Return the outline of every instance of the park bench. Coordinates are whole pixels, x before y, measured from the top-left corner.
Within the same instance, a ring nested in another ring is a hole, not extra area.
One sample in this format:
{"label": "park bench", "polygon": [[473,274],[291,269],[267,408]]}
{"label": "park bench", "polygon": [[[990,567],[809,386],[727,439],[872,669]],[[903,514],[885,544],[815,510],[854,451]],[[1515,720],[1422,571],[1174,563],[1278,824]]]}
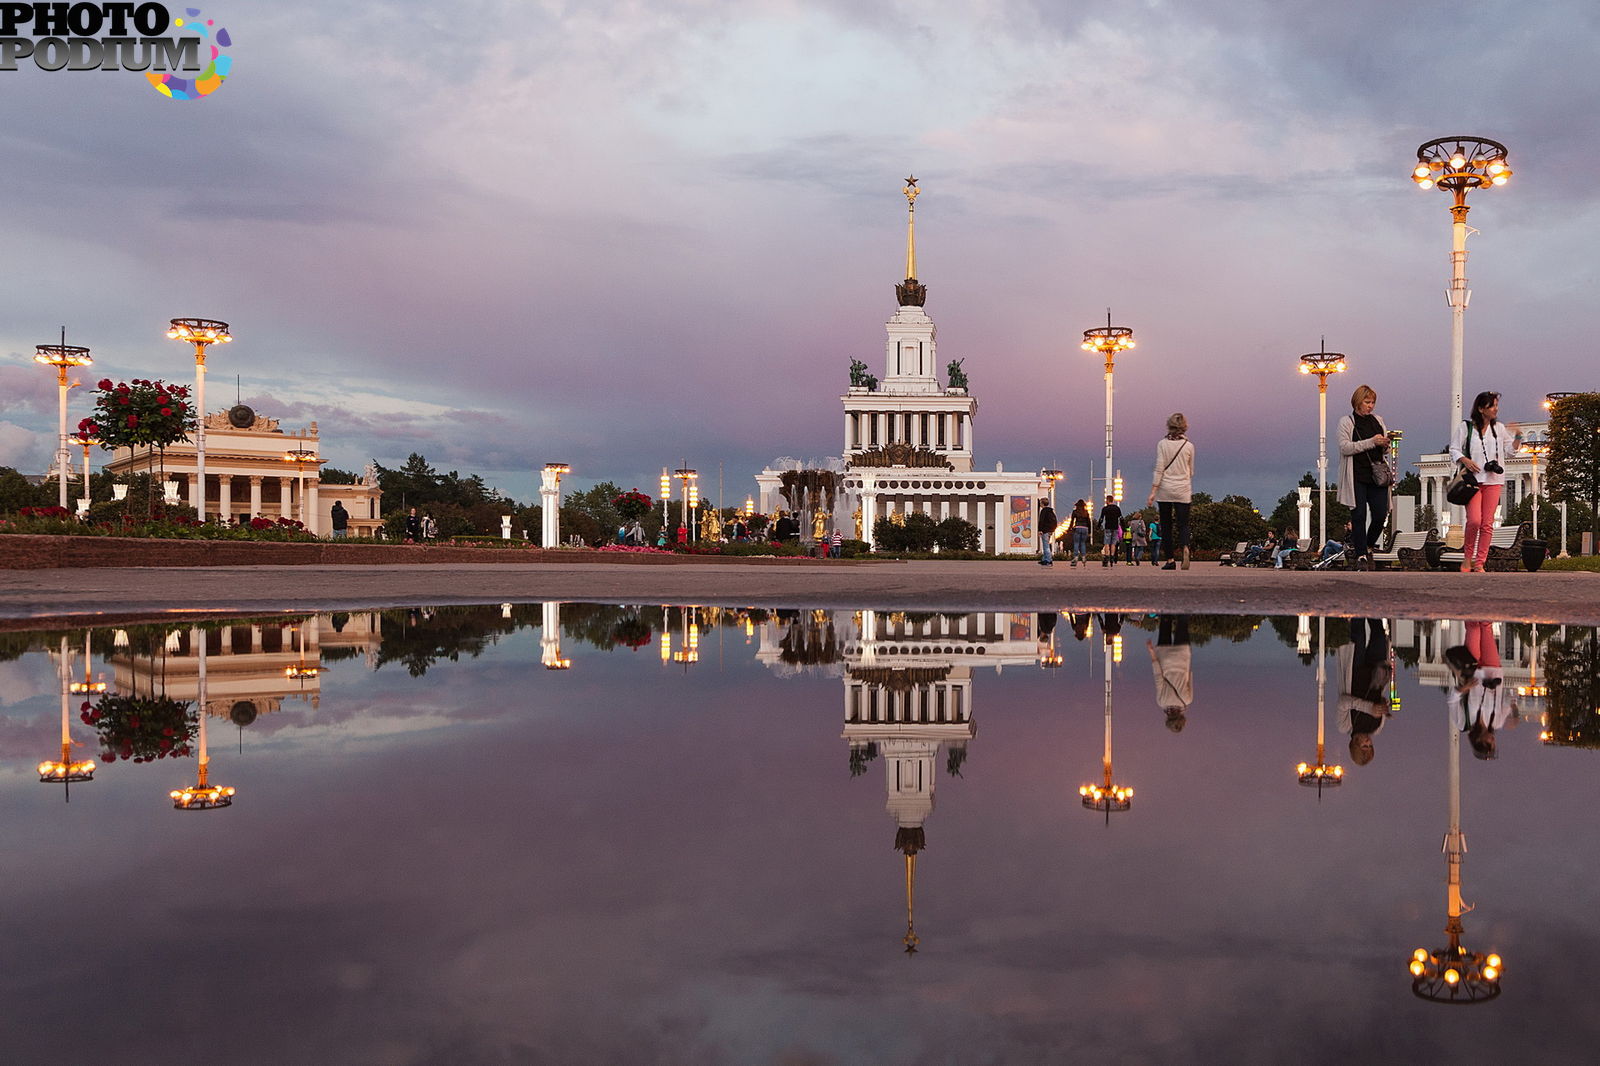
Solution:
{"label": "park bench", "polygon": [[[1485,565],[1487,570],[1500,572],[1523,569],[1522,542],[1530,532],[1531,524],[1525,522],[1515,526],[1507,525],[1496,527],[1492,533],[1489,552]],[[1438,555],[1438,567],[1442,569],[1458,569],[1464,559],[1462,546],[1442,550]]]}
{"label": "park bench", "polygon": [[1232,551],[1222,551],[1219,555],[1219,564],[1225,566],[1237,566],[1242,559],[1249,543],[1241,540]]}
{"label": "park bench", "polygon": [[1394,565],[1404,569],[1427,570],[1428,563],[1424,547],[1435,534],[1431,531],[1416,531],[1397,534],[1387,550],[1374,552],[1370,555],[1375,566],[1387,566]]}

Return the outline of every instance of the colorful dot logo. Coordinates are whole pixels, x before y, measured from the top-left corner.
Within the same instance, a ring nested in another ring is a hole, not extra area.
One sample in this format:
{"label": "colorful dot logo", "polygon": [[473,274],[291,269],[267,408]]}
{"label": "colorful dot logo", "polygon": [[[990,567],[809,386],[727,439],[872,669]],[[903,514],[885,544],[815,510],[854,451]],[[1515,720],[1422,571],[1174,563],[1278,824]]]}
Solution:
{"label": "colorful dot logo", "polygon": [[210,48],[210,61],[192,82],[167,72],[149,72],[144,75],[158,92],[174,100],[190,101],[200,99],[216,91],[230,74],[232,58],[224,52],[233,45],[227,28],[216,27],[213,19],[200,19],[201,9],[186,8],[186,18],[174,18],[172,24],[175,30],[182,30],[199,37],[202,44]]}

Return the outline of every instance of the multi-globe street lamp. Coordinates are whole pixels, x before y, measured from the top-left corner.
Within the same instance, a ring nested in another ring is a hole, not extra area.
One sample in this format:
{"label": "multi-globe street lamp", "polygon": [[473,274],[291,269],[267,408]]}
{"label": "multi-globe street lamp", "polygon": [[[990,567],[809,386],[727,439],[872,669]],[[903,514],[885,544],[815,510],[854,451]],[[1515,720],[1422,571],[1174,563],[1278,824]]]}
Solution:
{"label": "multi-globe street lamp", "polygon": [[197,670],[198,758],[197,784],[169,792],[176,810],[208,810],[231,806],[236,791],[234,787],[213,785],[209,781],[209,757],[207,745],[207,648],[204,631],[194,627],[191,631],[191,642],[198,649]]}
{"label": "multi-globe street lamp", "polygon": [[311,526],[308,513],[304,475],[305,467],[322,462],[315,451],[301,448],[285,451],[282,457],[283,461],[291,463],[296,467],[296,488],[299,498],[300,521],[309,530]]}
{"label": "multi-globe street lamp", "polygon": [[80,503],[80,513],[86,514],[89,508],[91,500],[90,485],[90,449],[100,444],[100,440],[86,430],[80,430],[71,436],[71,440],[82,447],[83,453],[83,491]]}
{"label": "multi-globe street lamp", "polygon": [[1104,667],[1104,741],[1102,782],[1082,785],[1079,790],[1082,804],[1085,809],[1103,813],[1109,826],[1111,812],[1125,812],[1130,809],[1134,791],[1131,787],[1115,784],[1113,776],[1112,735],[1113,696],[1113,665],[1121,661],[1122,639],[1120,635],[1105,633],[1103,637]]}
{"label": "multi-globe street lamp", "polygon": [[72,346],[65,344],[65,330],[63,326],[60,344],[37,345],[34,360],[40,364],[53,366],[57,369],[59,400],[56,463],[58,473],[59,495],[58,504],[63,508],[67,507],[70,460],[67,425],[67,394],[72,385],[68,379],[69,369],[92,365],[93,361],[88,347]]}
{"label": "multi-globe street lamp", "polygon": [[699,505],[698,475],[696,470],[684,466],[674,470],[671,476],[681,482],[681,502],[680,521],[689,541],[693,542],[696,538],[693,526],[693,517]]}
{"label": "multi-globe street lamp", "polygon": [[1319,553],[1327,543],[1326,522],[1326,470],[1327,466],[1326,431],[1326,398],[1327,378],[1333,374],[1343,372],[1346,368],[1345,356],[1341,353],[1325,351],[1325,341],[1320,352],[1300,355],[1299,372],[1306,375],[1314,374],[1318,377],[1319,399],[1319,420],[1318,483],[1319,537],[1317,548]]}
{"label": "multi-globe street lamp", "polygon": [[211,345],[231,343],[233,339],[227,322],[197,318],[173,318],[166,335],[170,339],[180,340],[193,345],[196,365],[196,489],[192,496],[197,516],[202,523],[206,520],[205,427],[205,376],[207,348]]}
{"label": "multi-globe street lamp", "polygon": [[1547,439],[1524,441],[1521,450],[1531,459],[1532,469],[1532,535],[1535,540],[1539,539],[1540,487],[1539,476],[1539,461],[1549,456],[1551,448]]}
{"label": "multi-globe street lamp", "polygon": [[1464,316],[1470,297],[1465,274],[1468,206],[1465,199],[1469,190],[1504,185],[1509,181],[1512,171],[1507,164],[1507,148],[1499,142],[1477,136],[1457,135],[1428,141],[1418,147],[1412,178],[1421,189],[1440,188],[1452,194],[1452,281],[1447,295],[1452,314],[1451,357],[1451,399],[1450,428],[1462,420]]}
{"label": "multi-globe street lamp", "polygon": [[1135,348],[1136,342],[1131,328],[1112,325],[1112,315],[1108,307],[1106,326],[1085,330],[1081,349],[1099,353],[1104,361],[1105,399],[1106,422],[1105,427],[1105,480],[1107,493],[1111,493],[1114,475],[1113,458],[1113,387],[1114,361],[1117,353]]}
{"label": "multi-globe street lamp", "polygon": [[67,637],[63,635],[60,642],[59,671],[61,707],[60,760],[47,760],[40,763],[37,768],[40,783],[57,783],[67,786],[65,799],[70,800],[70,784],[92,780],[97,765],[92,759],[76,760],[72,758],[69,716],[71,693],[86,694],[105,691],[105,685],[89,680],[88,651],[85,651],[85,682],[81,685],[70,680],[71,669]]}
{"label": "multi-globe street lamp", "polygon": [[[1048,484],[1048,497],[1052,511],[1056,505],[1056,493],[1058,484],[1065,478],[1065,472],[1059,469],[1052,468],[1042,470],[1040,474],[1042,480]],[[1053,531],[1040,530],[1044,535],[1052,535]]]}

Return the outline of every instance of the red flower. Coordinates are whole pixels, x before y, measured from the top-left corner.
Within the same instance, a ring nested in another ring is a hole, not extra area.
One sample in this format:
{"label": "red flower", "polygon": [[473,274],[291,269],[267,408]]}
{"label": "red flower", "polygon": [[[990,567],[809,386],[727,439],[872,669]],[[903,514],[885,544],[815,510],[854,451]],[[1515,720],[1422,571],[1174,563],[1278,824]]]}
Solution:
{"label": "red flower", "polygon": [[138,415],[131,414],[127,416],[127,425],[131,428],[138,426]]}
{"label": "red flower", "polygon": [[113,753],[109,752],[103,752],[101,757],[102,761],[108,763],[116,761],[117,756]]}
{"label": "red flower", "polygon": [[106,378],[107,379],[101,379],[97,384],[97,388],[101,390],[109,390],[113,388],[113,384],[110,379]]}
{"label": "red flower", "polygon": [[163,416],[172,416],[172,408],[163,406],[165,407],[160,408],[160,414]]}
{"label": "red flower", "polygon": [[130,404],[130,400],[125,396],[119,396],[118,401],[119,405],[125,406]]}

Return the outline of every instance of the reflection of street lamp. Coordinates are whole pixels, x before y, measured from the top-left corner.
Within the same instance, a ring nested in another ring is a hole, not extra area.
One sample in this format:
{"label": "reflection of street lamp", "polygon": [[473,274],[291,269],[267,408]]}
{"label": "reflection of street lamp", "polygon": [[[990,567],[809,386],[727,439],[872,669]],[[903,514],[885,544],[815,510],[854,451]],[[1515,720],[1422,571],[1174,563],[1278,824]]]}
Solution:
{"label": "reflection of street lamp", "polygon": [[1115,640],[1109,636],[1104,641],[1104,729],[1103,784],[1090,783],[1080,787],[1081,802],[1086,809],[1103,812],[1108,826],[1111,812],[1124,812],[1130,809],[1133,796],[1133,788],[1114,784],[1113,777],[1112,744],[1113,682],[1113,662],[1120,658],[1120,635]]}
{"label": "reflection of street lamp", "polygon": [[1111,313],[1108,307],[1106,326],[1085,330],[1081,349],[1100,353],[1104,360],[1106,426],[1105,431],[1105,469],[1106,491],[1110,494],[1113,477],[1113,382],[1114,360],[1117,353],[1135,348],[1136,344],[1131,327],[1113,327]]}
{"label": "reflection of street lamp", "polygon": [[297,476],[296,486],[299,497],[300,521],[309,529],[311,524],[308,520],[306,494],[303,475],[306,466],[317,464],[321,461],[315,451],[307,449],[294,449],[284,452],[282,459],[295,465]]}
{"label": "reflection of street lamp", "polygon": [[1317,741],[1316,760],[1313,765],[1302,761],[1296,768],[1300,785],[1317,788],[1319,801],[1322,789],[1336,787],[1342,784],[1342,766],[1325,764],[1325,640],[1326,616],[1320,616],[1318,620],[1318,635],[1316,651],[1317,663],[1316,675],[1317,689]]}
{"label": "reflection of street lamp", "polygon": [[173,318],[167,333],[168,338],[193,344],[196,364],[196,482],[198,489],[194,496],[197,515],[201,523],[206,520],[205,431],[205,384],[206,350],[209,345],[231,343],[232,339],[227,322],[195,318]]}
{"label": "reflection of street lamp", "polygon": [[59,506],[66,508],[68,499],[68,472],[70,464],[67,430],[67,393],[71,386],[68,381],[68,372],[70,368],[93,365],[90,348],[66,345],[63,326],[61,343],[53,345],[37,345],[34,360],[40,364],[54,366],[58,373],[59,408],[58,417],[58,439],[56,457],[59,479]]}
{"label": "reflection of street lamp", "polygon": [[197,703],[199,720],[198,735],[198,764],[197,785],[169,792],[176,810],[207,810],[231,806],[236,790],[230,786],[216,786],[209,783],[209,759],[207,747],[207,654],[206,635],[198,628],[192,628],[191,641],[198,650]]}
{"label": "reflection of street lamp", "polygon": [[1311,353],[1300,356],[1299,371],[1303,374],[1314,374],[1318,376],[1319,390],[1319,442],[1318,463],[1319,485],[1319,538],[1316,549],[1320,552],[1327,542],[1326,525],[1326,392],[1328,376],[1346,370],[1345,356],[1341,353],[1326,353],[1325,341],[1318,353]]}
{"label": "reflection of street lamp", "polygon": [[1452,194],[1453,237],[1451,258],[1452,278],[1448,299],[1452,312],[1451,373],[1451,402],[1450,427],[1462,420],[1464,314],[1470,295],[1465,274],[1468,206],[1465,198],[1468,190],[1507,183],[1513,171],[1506,164],[1507,148],[1498,142],[1479,137],[1462,135],[1435,139],[1419,146],[1412,178],[1423,189],[1438,187]]}
{"label": "reflection of street lamp", "polygon": [[571,660],[562,656],[561,639],[560,602],[548,601],[542,604],[542,623],[540,637],[542,664],[547,670],[566,670],[571,668]]}
{"label": "reflection of street lamp", "polygon": [[[85,681],[82,686],[71,682],[67,640],[64,635],[61,639],[59,664],[61,709],[61,759],[41,762],[37,767],[40,783],[59,783],[69,787],[70,783],[91,781],[97,765],[91,760],[72,760],[69,718],[70,693],[104,692],[106,685],[89,682],[89,664],[87,647],[85,655]],[[70,799],[70,788],[64,797]]]}
{"label": "reflection of street lamp", "polygon": [[1449,761],[1448,773],[1450,822],[1443,846],[1447,859],[1447,946],[1432,950],[1417,948],[1409,964],[1414,994],[1421,998],[1441,1003],[1468,1004],[1492,999],[1500,995],[1501,957],[1495,953],[1486,955],[1467,950],[1461,943],[1462,913],[1472,908],[1463,906],[1461,898],[1461,868],[1467,847],[1460,823],[1459,732],[1452,712],[1447,718]]}

